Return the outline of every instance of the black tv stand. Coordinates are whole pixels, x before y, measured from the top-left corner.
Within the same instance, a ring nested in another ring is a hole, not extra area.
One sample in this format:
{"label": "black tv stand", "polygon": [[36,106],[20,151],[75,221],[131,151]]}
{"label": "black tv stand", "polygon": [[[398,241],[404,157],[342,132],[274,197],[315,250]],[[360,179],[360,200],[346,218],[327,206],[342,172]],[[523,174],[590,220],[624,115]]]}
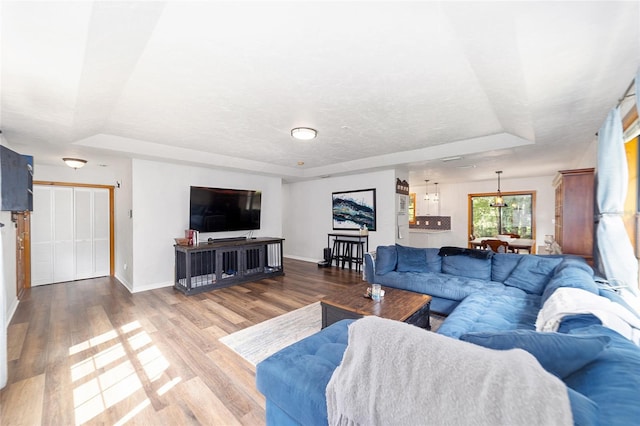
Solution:
{"label": "black tv stand", "polygon": [[175,245],[176,266],[175,271],[175,288],[188,295],[251,281],[255,281],[280,275],[284,275],[283,262],[283,238],[274,238],[263,237],[254,239],[237,238],[231,241],[204,243],[193,246],[183,246]]}
{"label": "black tv stand", "polygon": [[219,238],[209,239],[209,242],[224,242],[243,241],[247,239],[247,238],[243,236],[239,237],[229,237]]}

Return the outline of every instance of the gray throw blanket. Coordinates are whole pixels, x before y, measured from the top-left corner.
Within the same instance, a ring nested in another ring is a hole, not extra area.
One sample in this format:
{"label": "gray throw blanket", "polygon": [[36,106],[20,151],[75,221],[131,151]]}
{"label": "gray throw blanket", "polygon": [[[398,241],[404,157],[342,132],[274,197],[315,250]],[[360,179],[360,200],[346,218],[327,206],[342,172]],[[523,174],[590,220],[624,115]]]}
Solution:
{"label": "gray throw blanket", "polygon": [[341,364],[334,372],[326,389],[326,395],[329,425],[573,425],[572,416],[566,387],[559,379],[544,370],[533,356],[520,349],[502,351],[487,349],[476,345],[426,331],[404,323],[371,316],[356,321],[349,327],[349,343]]}

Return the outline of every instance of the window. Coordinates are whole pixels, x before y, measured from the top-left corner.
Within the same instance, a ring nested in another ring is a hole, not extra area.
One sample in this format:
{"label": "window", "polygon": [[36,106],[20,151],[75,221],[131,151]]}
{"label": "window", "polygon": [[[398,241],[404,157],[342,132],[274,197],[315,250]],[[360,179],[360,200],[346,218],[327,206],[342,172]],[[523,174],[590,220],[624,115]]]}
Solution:
{"label": "window", "polygon": [[495,193],[469,194],[468,198],[469,214],[469,235],[471,239],[481,237],[494,237],[500,234],[516,234],[522,238],[535,239],[535,190],[525,192],[503,192],[505,207],[491,207],[495,199]]}
{"label": "window", "polygon": [[409,206],[408,210],[409,220],[409,224],[414,225],[416,222],[416,194],[414,193],[410,193],[409,196]]}

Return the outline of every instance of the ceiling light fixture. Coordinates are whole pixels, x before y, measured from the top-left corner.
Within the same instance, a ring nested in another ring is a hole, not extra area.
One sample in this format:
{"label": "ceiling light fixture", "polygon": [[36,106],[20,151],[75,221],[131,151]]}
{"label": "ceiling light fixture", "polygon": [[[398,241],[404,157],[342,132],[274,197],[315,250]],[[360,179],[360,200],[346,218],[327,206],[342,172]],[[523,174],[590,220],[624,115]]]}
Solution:
{"label": "ceiling light fixture", "polygon": [[502,173],[502,171],[497,171],[495,172],[498,176],[498,187],[494,203],[490,204],[491,207],[505,207],[506,205],[502,196],[500,189],[500,176]]}
{"label": "ceiling light fixture", "polygon": [[315,129],[306,127],[296,127],[298,128],[293,128],[291,131],[291,136],[296,139],[301,140],[309,140],[314,139],[317,135],[318,132]]}
{"label": "ceiling light fixture", "polygon": [[87,160],[75,158],[67,158],[69,157],[61,159],[70,167],[76,169],[83,167],[87,162]]}
{"label": "ceiling light fixture", "polygon": [[464,157],[460,156],[453,156],[449,157],[446,157],[441,159],[440,161],[443,162],[448,162],[453,161],[460,160]]}

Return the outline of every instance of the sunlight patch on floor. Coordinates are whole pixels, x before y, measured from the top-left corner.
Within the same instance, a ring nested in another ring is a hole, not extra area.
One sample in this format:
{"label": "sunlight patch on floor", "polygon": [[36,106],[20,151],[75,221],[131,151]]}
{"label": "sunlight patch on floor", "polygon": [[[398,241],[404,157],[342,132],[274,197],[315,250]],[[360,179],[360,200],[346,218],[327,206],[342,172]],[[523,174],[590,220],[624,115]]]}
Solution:
{"label": "sunlight patch on floor", "polygon": [[[76,355],[102,344],[118,339],[109,347],[74,364],[71,368],[71,380],[78,383],[73,392],[76,425],[80,425],[89,421],[115,405],[130,397],[139,390],[144,390],[143,383],[155,382],[161,378],[170,365],[146,331],[138,331],[142,327],[137,320],[121,327],[117,330],[112,330],[73,346],[69,350],[69,355]],[[146,398],[115,424],[123,424],[129,421],[151,404],[150,399]],[[157,390],[157,395],[163,395],[180,382],[181,377],[170,379]],[[136,359],[127,358],[127,353],[136,353]],[[125,361],[113,365],[121,359]],[[126,336],[137,331],[133,336]]]}
{"label": "sunlight patch on floor", "polygon": [[157,394],[160,396],[164,394],[181,382],[181,377],[176,377],[158,389]]}
{"label": "sunlight patch on floor", "polygon": [[128,413],[121,419],[114,424],[114,426],[120,426],[125,424],[131,420],[138,414],[143,410],[150,405],[150,403],[149,399],[146,399]]}
{"label": "sunlight patch on floor", "polygon": [[118,333],[114,330],[105,333],[87,340],[79,344],[72,346],[69,350],[69,355],[73,355],[84,351],[90,348],[101,344],[118,337]]}

